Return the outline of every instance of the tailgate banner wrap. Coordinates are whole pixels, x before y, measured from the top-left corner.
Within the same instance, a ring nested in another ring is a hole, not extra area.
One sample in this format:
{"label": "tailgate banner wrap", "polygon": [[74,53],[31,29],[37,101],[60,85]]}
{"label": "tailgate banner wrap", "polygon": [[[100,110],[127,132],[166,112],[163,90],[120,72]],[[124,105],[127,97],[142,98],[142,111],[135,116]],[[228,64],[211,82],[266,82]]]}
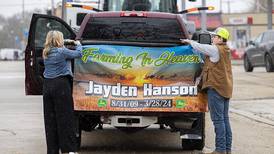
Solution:
{"label": "tailgate banner wrap", "polygon": [[131,112],[205,112],[207,109],[207,99],[205,94],[201,92],[198,85],[200,81],[200,76],[203,63],[202,56],[198,53],[189,45],[169,47],[144,47],[130,46],[108,45],[87,45],[83,47],[83,54],[81,59],[75,59],[74,64],[73,96],[74,102],[74,109],[80,111],[108,111]]}

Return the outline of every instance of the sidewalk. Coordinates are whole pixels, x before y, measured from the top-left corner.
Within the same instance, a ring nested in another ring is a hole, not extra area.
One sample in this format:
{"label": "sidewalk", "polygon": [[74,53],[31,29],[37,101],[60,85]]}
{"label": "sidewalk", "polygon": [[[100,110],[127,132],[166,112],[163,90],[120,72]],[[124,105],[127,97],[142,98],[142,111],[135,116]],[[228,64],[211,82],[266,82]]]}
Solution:
{"label": "sidewalk", "polygon": [[230,104],[230,112],[231,112],[244,116],[253,120],[267,124],[274,126],[274,99],[262,99],[260,100],[242,100],[238,101],[236,100],[232,100]]}

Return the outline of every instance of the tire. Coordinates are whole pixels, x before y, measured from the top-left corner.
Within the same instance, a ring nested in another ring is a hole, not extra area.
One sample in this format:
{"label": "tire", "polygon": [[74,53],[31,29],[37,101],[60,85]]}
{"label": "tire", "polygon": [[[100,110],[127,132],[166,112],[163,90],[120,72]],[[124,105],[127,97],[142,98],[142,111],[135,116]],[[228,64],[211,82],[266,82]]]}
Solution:
{"label": "tire", "polygon": [[185,150],[202,150],[204,147],[205,142],[204,144],[204,138],[201,139],[203,140],[196,139],[198,140],[194,139],[182,139],[182,149]]}
{"label": "tire", "polygon": [[265,57],[265,61],[266,71],[269,72],[273,72],[274,70],[274,65],[272,60],[269,54],[268,53]]}
{"label": "tire", "polygon": [[205,145],[205,115],[203,112],[202,118],[200,122],[201,126],[201,129],[202,139],[181,139],[181,145],[183,150],[203,150],[203,149]]}
{"label": "tire", "polygon": [[79,129],[76,135],[76,137],[77,149],[80,150],[81,148],[81,141],[82,131],[83,130]]}
{"label": "tire", "polygon": [[75,122],[76,126],[76,137],[77,147],[79,151],[81,148],[81,142],[82,132],[85,131],[90,131],[94,130],[97,125],[98,125],[98,121],[99,121],[97,117],[93,118],[90,117],[86,117],[82,115],[82,116],[76,113],[75,119],[76,118]]}
{"label": "tire", "polygon": [[78,150],[80,150],[81,146],[81,139],[82,133],[82,129],[80,125],[80,116],[76,115],[78,116],[75,116],[75,120],[76,118],[75,122],[76,134],[75,133],[76,137],[76,145]]}
{"label": "tire", "polygon": [[252,72],[253,71],[253,67],[247,55],[245,55],[244,58],[244,68],[246,72]]}

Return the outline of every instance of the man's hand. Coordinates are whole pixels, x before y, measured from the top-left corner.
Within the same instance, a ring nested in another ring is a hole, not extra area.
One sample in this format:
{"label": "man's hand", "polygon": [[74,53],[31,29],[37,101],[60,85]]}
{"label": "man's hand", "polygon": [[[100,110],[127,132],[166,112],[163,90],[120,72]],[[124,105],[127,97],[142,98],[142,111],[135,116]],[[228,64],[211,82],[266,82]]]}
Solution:
{"label": "man's hand", "polygon": [[180,39],[182,44],[190,44],[191,42],[191,40],[185,39]]}

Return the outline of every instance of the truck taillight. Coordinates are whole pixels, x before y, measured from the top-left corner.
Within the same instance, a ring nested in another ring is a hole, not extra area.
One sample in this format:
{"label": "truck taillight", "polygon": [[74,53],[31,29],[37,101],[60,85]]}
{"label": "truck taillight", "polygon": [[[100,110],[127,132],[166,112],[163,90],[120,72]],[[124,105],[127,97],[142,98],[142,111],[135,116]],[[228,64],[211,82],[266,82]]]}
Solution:
{"label": "truck taillight", "polygon": [[120,16],[123,17],[147,17],[147,16],[146,12],[121,12]]}

